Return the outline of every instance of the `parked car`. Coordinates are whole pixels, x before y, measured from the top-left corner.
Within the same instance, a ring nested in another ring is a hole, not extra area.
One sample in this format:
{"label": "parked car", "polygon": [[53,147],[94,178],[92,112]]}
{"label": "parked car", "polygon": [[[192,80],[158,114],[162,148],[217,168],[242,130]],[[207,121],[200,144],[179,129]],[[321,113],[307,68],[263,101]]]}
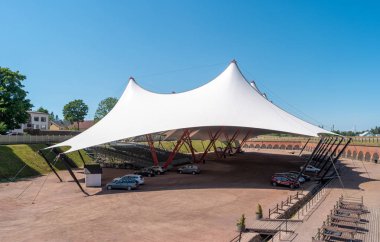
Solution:
{"label": "parked car", "polygon": [[[306,181],[310,181],[311,178],[309,178],[311,177],[307,175],[302,173],[301,175],[305,180]],[[290,171],[287,173],[291,173],[294,174],[298,176],[300,173],[301,172],[295,171]]]}
{"label": "parked car", "polygon": [[[285,173],[275,173],[275,175],[281,175],[286,176],[293,179],[294,180],[296,179],[298,175],[288,172],[283,172]],[[306,181],[304,177],[300,176],[298,179],[298,180],[300,183],[304,183]]]}
{"label": "parked car", "polygon": [[134,174],[128,174],[122,177],[124,179],[128,179],[135,180],[138,185],[143,185],[144,183],[144,177],[143,179],[142,175]]}
{"label": "parked car", "polygon": [[272,186],[277,186],[277,185],[290,187],[292,189],[296,188],[300,186],[300,183],[297,181],[293,181],[295,180],[287,176],[281,175],[273,175],[271,179],[271,182]]}
{"label": "parked car", "polygon": [[135,174],[147,177],[150,177],[155,176],[155,172],[152,169],[148,168],[144,168],[134,173]]}
{"label": "parked car", "polygon": [[188,165],[183,166],[177,169],[178,173],[183,174],[199,174],[200,172],[199,166],[190,164]]}
{"label": "parked car", "polygon": [[[318,173],[320,170],[320,169],[311,165],[307,165],[305,169],[306,172]],[[304,166],[301,166],[300,169],[303,170]]]}
{"label": "parked car", "polygon": [[166,170],[162,167],[160,166],[151,166],[153,167],[148,167],[156,173],[154,174],[158,174],[159,175],[165,173]]}
{"label": "parked car", "polygon": [[138,183],[136,183],[136,181],[132,179],[122,178],[118,177],[118,178],[113,179],[113,181],[109,183],[106,184],[106,186],[107,190],[118,189],[123,189],[130,190],[135,189],[138,187]]}

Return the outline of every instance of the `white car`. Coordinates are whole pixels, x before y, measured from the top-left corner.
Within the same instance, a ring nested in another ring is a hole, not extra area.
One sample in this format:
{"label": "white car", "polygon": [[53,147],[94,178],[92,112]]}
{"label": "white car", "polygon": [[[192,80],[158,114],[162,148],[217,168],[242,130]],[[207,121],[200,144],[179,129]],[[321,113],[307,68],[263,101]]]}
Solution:
{"label": "white car", "polygon": [[[311,165],[307,165],[305,169],[306,172],[310,172],[317,173],[321,170],[320,169],[315,167]],[[300,169],[303,170],[304,166],[301,166]]]}
{"label": "white car", "polygon": [[138,185],[143,185],[144,183],[144,179],[141,175],[135,174],[128,174],[122,177],[123,178],[132,179],[136,181]]}

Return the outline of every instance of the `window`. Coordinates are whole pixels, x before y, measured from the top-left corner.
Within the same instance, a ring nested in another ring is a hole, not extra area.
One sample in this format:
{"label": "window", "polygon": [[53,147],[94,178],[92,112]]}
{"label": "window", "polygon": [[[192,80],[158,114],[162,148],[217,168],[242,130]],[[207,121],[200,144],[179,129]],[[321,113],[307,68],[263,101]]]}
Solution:
{"label": "window", "polygon": [[37,116],[35,116],[34,119],[34,121],[38,122],[39,121],[39,117]]}
{"label": "window", "polygon": [[46,122],[46,117],[41,117],[41,122]]}
{"label": "window", "polygon": [[35,129],[39,129],[39,125],[34,126],[37,128]]}

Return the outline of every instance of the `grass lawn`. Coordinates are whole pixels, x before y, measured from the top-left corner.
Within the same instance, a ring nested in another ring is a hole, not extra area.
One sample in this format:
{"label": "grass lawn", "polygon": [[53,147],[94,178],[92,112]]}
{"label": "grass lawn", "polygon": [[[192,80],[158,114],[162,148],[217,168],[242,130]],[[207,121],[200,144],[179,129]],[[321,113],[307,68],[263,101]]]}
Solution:
{"label": "grass lawn", "polygon": [[[43,144],[32,144],[28,145],[24,144],[19,144],[17,145],[0,145],[0,181],[7,181],[8,179],[19,178],[34,176],[44,174],[50,172],[50,168],[46,163],[42,156],[37,153],[38,150],[47,147]],[[83,167],[83,163],[77,151],[67,155],[75,162],[78,167]],[[54,163],[55,154],[51,151],[43,150],[44,153],[49,161]],[[84,151],[80,151],[86,163],[91,163],[92,161],[90,157],[88,157]],[[57,169],[65,169],[65,168],[61,161],[54,164]],[[61,149],[62,152],[68,149]]]}

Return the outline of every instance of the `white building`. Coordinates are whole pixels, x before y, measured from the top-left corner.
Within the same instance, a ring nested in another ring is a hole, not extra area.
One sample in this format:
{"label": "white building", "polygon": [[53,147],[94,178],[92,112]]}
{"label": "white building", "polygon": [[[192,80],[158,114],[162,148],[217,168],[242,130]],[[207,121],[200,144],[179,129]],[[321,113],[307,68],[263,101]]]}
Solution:
{"label": "white building", "polygon": [[99,164],[90,164],[84,166],[85,180],[86,187],[99,187],[101,186],[102,176],[102,169]]}
{"label": "white building", "polygon": [[16,133],[23,133],[24,129],[31,129],[48,130],[49,128],[49,115],[45,113],[41,112],[29,111],[27,111],[29,115],[29,120],[26,122],[28,123],[20,124],[20,128],[16,129],[15,129],[11,132]]}

